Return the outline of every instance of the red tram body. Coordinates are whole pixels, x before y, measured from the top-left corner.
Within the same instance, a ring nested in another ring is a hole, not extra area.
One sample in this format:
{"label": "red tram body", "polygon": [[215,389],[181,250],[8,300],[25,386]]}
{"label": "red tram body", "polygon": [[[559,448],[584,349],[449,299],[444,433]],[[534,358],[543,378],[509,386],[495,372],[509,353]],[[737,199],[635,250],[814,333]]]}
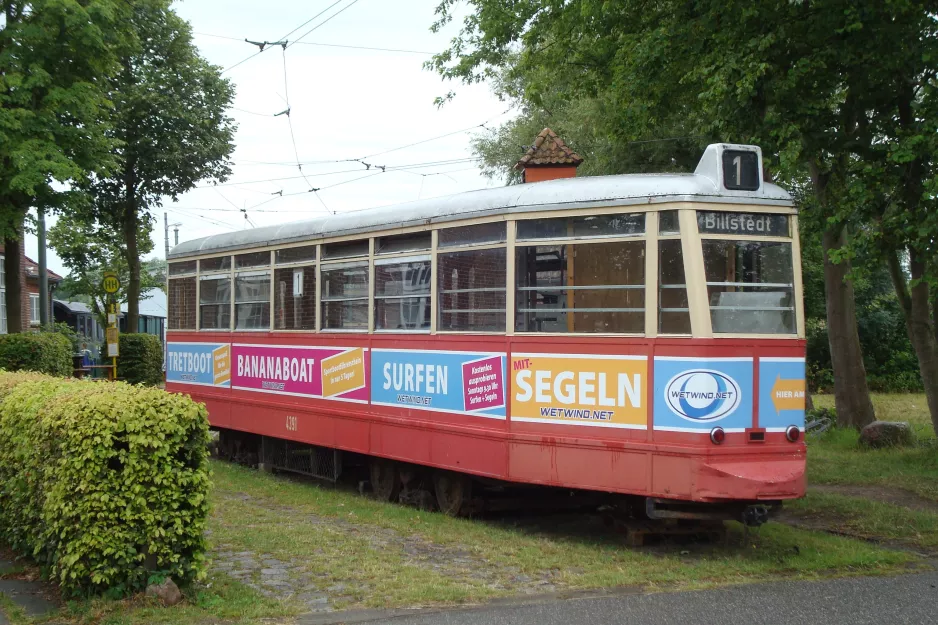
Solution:
{"label": "red tram body", "polygon": [[[439,199],[376,214],[372,225],[365,210],[342,228],[329,230],[339,216],[320,220],[315,236],[297,227],[267,229],[246,241],[205,239],[176,247],[170,257],[170,329],[167,336],[167,388],[206,403],[212,427],[334,449],[478,478],[642,496],[663,506],[670,502],[753,505],[801,497],[805,493],[804,402],[804,342],[796,214],[785,192],[758,179],[747,190],[737,165],[735,190],[730,180],[732,157],[752,155],[761,173],[761,152],[749,146],[712,145],[693,176],[587,178],[531,184],[498,207],[501,189],[454,196],[471,209],[455,210]],[[483,224],[505,224],[505,238],[473,252],[461,251]],[[305,271],[289,258],[281,249],[310,249]],[[358,241],[369,241],[367,257],[342,256]],[[640,189],[616,194],[591,185],[639,185]],[[315,328],[296,329],[314,308]],[[504,322],[502,332],[472,330]],[[450,227],[459,240],[447,251]],[[426,233],[428,250],[414,242]],[[487,278],[472,273],[484,264]],[[566,198],[570,185],[581,191]]]}

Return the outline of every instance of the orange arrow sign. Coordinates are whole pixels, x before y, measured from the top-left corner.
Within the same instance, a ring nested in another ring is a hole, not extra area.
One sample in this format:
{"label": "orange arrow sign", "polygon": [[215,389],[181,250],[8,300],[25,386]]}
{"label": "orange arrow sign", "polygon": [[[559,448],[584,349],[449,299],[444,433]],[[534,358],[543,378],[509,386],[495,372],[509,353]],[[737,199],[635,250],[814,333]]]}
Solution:
{"label": "orange arrow sign", "polygon": [[805,379],[782,379],[779,374],[771,390],[772,401],[777,413],[783,410],[805,410]]}

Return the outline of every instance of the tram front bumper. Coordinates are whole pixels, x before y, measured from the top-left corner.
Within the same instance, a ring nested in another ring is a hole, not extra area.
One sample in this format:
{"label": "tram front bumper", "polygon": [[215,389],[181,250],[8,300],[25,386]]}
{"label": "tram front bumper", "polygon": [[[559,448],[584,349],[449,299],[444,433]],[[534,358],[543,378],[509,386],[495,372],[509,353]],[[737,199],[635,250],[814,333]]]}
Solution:
{"label": "tram front bumper", "polygon": [[702,463],[699,470],[696,493],[698,497],[705,500],[772,500],[800,498],[804,496],[806,488],[805,461],[803,457],[783,459],[723,460],[715,459]]}

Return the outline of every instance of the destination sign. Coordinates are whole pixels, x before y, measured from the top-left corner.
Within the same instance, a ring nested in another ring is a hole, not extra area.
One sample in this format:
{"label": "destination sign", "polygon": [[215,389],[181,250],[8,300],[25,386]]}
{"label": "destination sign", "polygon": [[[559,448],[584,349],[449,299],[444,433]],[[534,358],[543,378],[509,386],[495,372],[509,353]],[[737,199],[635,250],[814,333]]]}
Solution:
{"label": "destination sign", "polygon": [[760,236],[779,236],[786,237],[790,236],[789,219],[787,215],[751,213],[740,213],[713,211],[697,211],[698,228],[701,234],[734,234]]}

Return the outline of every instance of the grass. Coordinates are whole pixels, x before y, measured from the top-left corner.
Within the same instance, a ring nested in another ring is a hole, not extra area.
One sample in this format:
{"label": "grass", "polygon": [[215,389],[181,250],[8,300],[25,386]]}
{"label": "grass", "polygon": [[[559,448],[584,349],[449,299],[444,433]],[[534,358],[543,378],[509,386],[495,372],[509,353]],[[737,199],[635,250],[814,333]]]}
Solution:
{"label": "grass", "polygon": [[172,609],[165,609],[156,601],[141,595],[121,600],[98,598],[67,601],[60,611],[41,618],[31,619],[5,596],[0,593],[0,612],[4,612],[13,625],[36,625],[48,623],[58,625],[180,625],[194,623],[216,623],[223,622],[227,625],[254,624],[270,618],[289,617],[297,613],[296,607],[260,596],[251,589],[223,575],[217,575],[196,586],[184,590],[185,601]]}
{"label": "grass", "polygon": [[[923,394],[894,395],[890,394],[877,394],[872,397],[878,419],[910,422],[915,430],[919,443],[916,447],[875,450],[861,450],[858,445],[858,433],[852,430],[833,429],[817,438],[808,437],[808,484],[870,485],[904,489],[929,500],[938,501],[938,445]],[[816,407],[833,408],[833,396],[818,396],[814,398]]]}
{"label": "grass", "polygon": [[[621,534],[598,527],[583,526],[579,531],[553,531],[482,520],[452,519],[439,514],[374,502],[354,494],[294,482],[225,464],[215,464],[216,518],[213,524],[213,540],[229,549],[241,548],[303,563],[311,577],[322,577],[325,585],[338,582],[366,590],[349,597],[348,606],[386,607],[476,602],[517,592],[517,579],[547,577],[560,588],[579,589],[638,585],[650,589],[698,588],[722,584],[796,577],[819,577],[834,574],[893,572],[913,559],[907,554],[886,551],[859,541],[772,524],[744,536],[741,527],[733,527],[727,546],[684,546],[651,551],[626,548]],[[405,538],[463,554],[470,564],[460,569],[437,566],[407,554]]]}
{"label": "grass", "polygon": [[920,548],[932,553],[938,552],[938,514],[923,510],[915,510],[861,497],[846,496],[834,493],[809,493],[805,498],[788,506],[789,511],[809,521],[812,526],[824,526],[851,535],[878,542],[891,542],[914,548]]}

